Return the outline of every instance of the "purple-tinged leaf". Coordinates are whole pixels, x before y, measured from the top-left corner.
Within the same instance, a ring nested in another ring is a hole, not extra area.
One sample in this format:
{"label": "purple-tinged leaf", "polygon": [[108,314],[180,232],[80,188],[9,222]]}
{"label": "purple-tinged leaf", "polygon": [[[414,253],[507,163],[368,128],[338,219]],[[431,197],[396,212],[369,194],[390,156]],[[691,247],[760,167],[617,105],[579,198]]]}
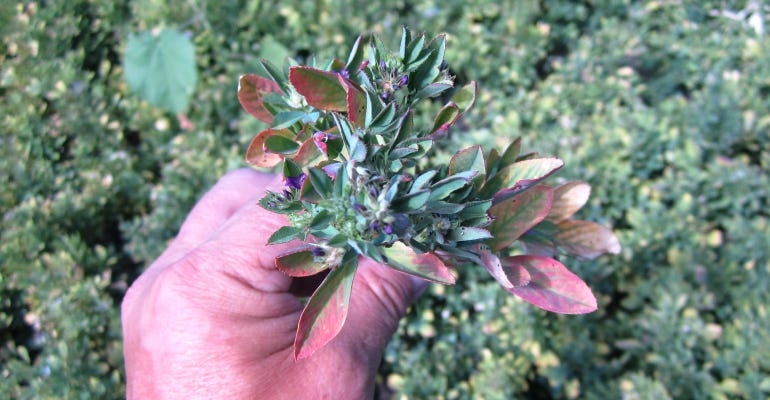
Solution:
{"label": "purple-tinged leaf", "polygon": [[507,290],[520,286],[528,284],[530,280],[529,272],[525,269],[507,268],[507,269],[503,267],[502,260],[495,254],[487,249],[483,249],[479,245],[477,252],[480,252],[482,263],[495,280],[503,286]]}
{"label": "purple-tinged leaf", "polygon": [[512,293],[520,297],[524,300],[544,310],[565,314],[583,314],[597,310],[597,301],[590,289],[581,279],[556,260],[547,257],[526,255],[520,256],[507,257],[502,260],[503,269],[520,271],[522,268],[527,270],[531,279],[528,285],[507,289]]}
{"label": "purple-tinged leaf", "polygon": [[267,138],[274,136],[280,136],[291,139],[295,136],[288,130],[279,130],[267,129],[256,135],[252,140],[247,150],[245,159],[248,163],[258,167],[272,167],[284,160],[282,155],[273,153],[266,151],[265,142]]}
{"label": "purple-tinged leaf", "polygon": [[554,201],[547,219],[554,223],[558,223],[569,218],[586,204],[589,198],[591,191],[590,185],[584,182],[578,181],[570,181],[559,186],[554,189]]}
{"label": "purple-tinged leaf", "polygon": [[238,88],[238,99],[244,110],[259,120],[272,125],[273,115],[263,106],[262,97],[268,93],[282,93],[280,87],[274,81],[252,74],[249,74],[240,76]]}
{"label": "purple-tinged leaf", "polygon": [[304,66],[290,67],[289,80],[299,94],[305,97],[308,104],[319,109],[329,111],[348,112],[347,93],[345,88],[338,78],[339,74]]}
{"label": "purple-tinged leaf", "polygon": [[543,185],[534,187],[527,191],[492,206],[489,211],[494,220],[488,228],[493,237],[486,243],[495,251],[499,251],[509,246],[523,234],[546,218],[550,209],[553,198],[553,189]]}
{"label": "purple-tinged leaf", "polygon": [[346,319],[348,311],[351,291],[354,277],[357,266],[357,257],[351,257],[345,262],[333,269],[309,299],[300,317],[294,345],[294,358],[298,360],[309,356],[332,340],[340,331]]}
{"label": "purple-tinged leaf", "polygon": [[579,259],[592,260],[602,254],[618,254],[621,250],[621,246],[617,238],[610,229],[594,222],[578,220],[566,220],[557,225],[558,233],[553,237],[558,247],[569,255]]}
{"label": "purple-tinged leaf", "polygon": [[277,269],[289,276],[294,277],[302,277],[311,276],[321,272],[328,268],[328,265],[315,261],[314,248],[317,252],[318,247],[313,245],[302,245],[302,246],[292,249],[277,256],[275,262]]}
{"label": "purple-tinged leaf", "polygon": [[382,248],[382,252],[386,264],[395,269],[424,279],[443,284],[454,284],[456,279],[444,263],[436,255],[429,253],[418,254],[408,246],[399,241],[394,243],[390,248]]}

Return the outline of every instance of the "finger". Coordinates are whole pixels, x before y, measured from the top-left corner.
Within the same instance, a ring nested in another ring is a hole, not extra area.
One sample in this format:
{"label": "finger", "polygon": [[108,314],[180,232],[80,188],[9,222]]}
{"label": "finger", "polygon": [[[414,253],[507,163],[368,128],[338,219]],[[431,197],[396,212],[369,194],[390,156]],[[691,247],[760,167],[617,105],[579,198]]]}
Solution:
{"label": "finger", "polygon": [[198,201],[183,223],[178,234],[172,243],[156,261],[147,270],[161,270],[182,257],[199,244],[210,238],[231,216],[245,204],[258,202],[268,188],[274,188],[280,185],[278,176],[247,169],[240,169],[229,172],[225,175]]}
{"label": "finger", "polygon": [[214,260],[214,262],[206,262],[204,267],[216,273],[236,279],[260,291],[277,292],[287,292],[292,280],[275,268],[275,257],[301,244],[297,241],[273,245],[268,245],[268,239],[277,229],[290,224],[286,216],[265,210],[255,201],[248,201],[226,221],[220,227],[208,240],[196,247],[194,251],[187,255],[202,260]]}
{"label": "finger", "polygon": [[223,176],[197,203],[184,222],[176,239],[177,243],[194,246],[206,240],[215,232],[234,214],[248,202],[258,200],[265,195],[266,190],[270,189],[275,190],[280,185],[278,176],[247,169],[239,169],[230,172]]}

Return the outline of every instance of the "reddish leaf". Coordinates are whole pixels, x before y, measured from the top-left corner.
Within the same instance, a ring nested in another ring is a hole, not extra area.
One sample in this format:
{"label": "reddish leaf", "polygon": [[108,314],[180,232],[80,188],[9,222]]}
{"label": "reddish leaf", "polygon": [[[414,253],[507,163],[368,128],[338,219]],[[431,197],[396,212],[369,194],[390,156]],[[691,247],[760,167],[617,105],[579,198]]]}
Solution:
{"label": "reddish leaf", "polygon": [[556,244],[568,254],[577,258],[590,260],[595,258],[602,254],[618,254],[621,250],[621,246],[617,238],[610,229],[594,222],[578,220],[568,220],[560,223],[557,226],[558,231],[554,237]]}
{"label": "reddish leaf", "polygon": [[579,278],[558,261],[547,257],[526,255],[520,256],[507,257],[502,260],[503,269],[508,270],[512,269],[517,271],[523,268],[529,272],[531,279],[529,285],[507,289],[512,293],[532,304],[548,311],[565,314],[582,314],[597,310],[597,302],[589,287]]}
{"label": "reddish leaf", "polygon": [[530,276],[528,271],[524,268],[503,268],[502,260],[489,250],[481,250],[481,259],[483,264],[488,271],[505,289],[509,290],[515,287],[526,285],[530,282]]}
{"label": "reddish leaf", "polygon": [[278,154],[267,152],[265,148],[265,141],[268,137],[277,135],[289,138],[293,138],[293,134],[288,130],[279,130],[267,129],[256,135],[252,140],[246,152],[246,161],[250,164],[260,167],[272,167],[283,161],[283,156]]}
{"label": "reddish leaf", "polygon": [[308,104],[319,109],[329,111],[348,112],[347,93],[345,87],[338,78],[339,74],[334,72],[326,71],[304,66],[296,66],[290,68],[289,77],[290,82],[299,93],[304,96]]}
{"label": "reddish leaf", "polygon": [[494,237],[486,242],[495,251],[499,251],[509,246],[522,235],[539,223],[548,215],[553,198],[553,189],[541,185],[492,206],[489,211],[494,220],[488,228]]}
{"label": "reddish leaf", "polygon": [[444,263],[435,255],[430,253],[417,254],[409,247],[401,242],[396,242],[389,248],[383,248],[382,251],[386,264],[397,270],[435,282],[445,284],[454,284],[456,279],[451,273]]}
{"label": "reddish leaf", "polygon": [[292,159],[294,161],[300,166],[304,166],[308,165],[314,161],[322,156],[322,153],[320,152],[318,147],[315,143],[313,137],[310,137],[303,142],[300,146],[297,152]]}
{"label": "reddish leaf", "polygon": [[275,262],[277,269],[286,274],[293,277],[302,277],[311,276],[321,272],[329,267],[323,263],[316,262],[312,250],[317,246],[309,245],[304,245],[283,253],[276,257]]}
{"label": "reddish leaf", "polygon": [[274,81],[252,74],[249,74],[240,76],[238,90],[238,99],[243,108],[250,114],[259,120],[271,124],[274,116],[263,106],[262,98],[265,94],[273,92],[281,93],[280,87]]}
{"label": "reddish leaf", "polygon": [[571,181],[554,188],[554,201],[547,219],[552,222],[558,223],[567,219],[584,206],[587,202],[590,196],[591,188],[589,184],[579,181]]}
{"label": "reddish leaf", "polygon": [[339,333],[346,319],[353,280],[357,266],[357,258],[354,257],[332,270],[308,301],[300,317],[294,345],[294,351],[295,361],[309,356],[329,342]]}
{"label": "reddish leaf", "polygon": [[355,83],[338,75],[337,77],[339,82],[343,86],[346,93],[346,100],[348,116],[349,120],[360,125],[363,125],[366,117],[366,111],[367,101],[366,96],[361,88]]}

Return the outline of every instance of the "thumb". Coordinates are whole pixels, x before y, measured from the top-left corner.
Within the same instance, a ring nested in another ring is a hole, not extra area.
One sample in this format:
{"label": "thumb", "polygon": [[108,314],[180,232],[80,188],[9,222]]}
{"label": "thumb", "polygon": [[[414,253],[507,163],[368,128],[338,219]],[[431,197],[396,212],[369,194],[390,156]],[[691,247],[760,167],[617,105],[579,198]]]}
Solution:
{"label": "thumb", "polygon": [[399,321],[405,314],[408,308],[424,291],[428,287],[429,282],[411,276],[365,258],[361,258],[357,272],[354,280],[347,320],[340,334],[341,340],[356,347],[365,346],[367,351],[376,352],[382,352],[396,329]]}

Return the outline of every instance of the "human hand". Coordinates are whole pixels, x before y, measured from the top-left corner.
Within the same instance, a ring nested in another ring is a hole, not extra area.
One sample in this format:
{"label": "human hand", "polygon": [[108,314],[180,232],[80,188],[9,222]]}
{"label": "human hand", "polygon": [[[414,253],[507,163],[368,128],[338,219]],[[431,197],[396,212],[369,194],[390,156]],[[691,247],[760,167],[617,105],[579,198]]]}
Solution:
{"label": "human hand", "polygon": [[279,227],[286,224],[284,217],[264,210],[257,203],[267,189],[280,190],[282,183],[278,177],[249,170],[238,170],[227,174],[202,198],[190,213],[172,244],[130,287],[121,306],[128,399],[198,398],[249,399],[350,399],[371,398],[374,390],[374,377],[385,347],[406,309],[425,287],[424,283],[369,260],[362,259],[354,281],[347,320],[337,337],[310,357],[296,362],[293,357],[293,342],[303,305],[293,293],[292,279],[275,269],[274,257],[297,243],[266,246],[267,237]]}

